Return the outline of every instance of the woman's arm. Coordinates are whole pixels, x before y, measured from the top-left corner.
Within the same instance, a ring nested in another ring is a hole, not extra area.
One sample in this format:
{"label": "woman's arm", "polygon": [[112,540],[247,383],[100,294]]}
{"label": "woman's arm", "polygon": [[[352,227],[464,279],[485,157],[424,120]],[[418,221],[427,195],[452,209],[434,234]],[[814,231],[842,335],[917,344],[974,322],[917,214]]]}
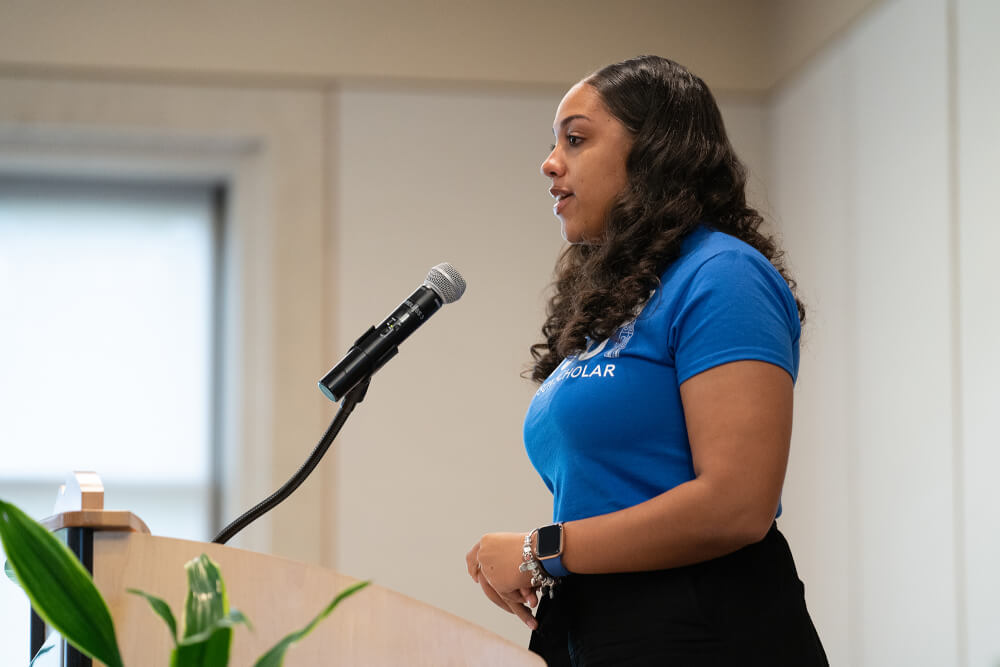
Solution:
{"label": "woman's arm", "polygon": [[[641,504],[612,513],[564,523],[563,564],[572,572],[584,574],[637,571],[670,568],[708,560],[729,553],[764,538],[775,516],[785,473],[791,435],[793,381],[787,372],[778,366],[759,361],[739,361],[712,368],[685,381],[680,388],[696,478]],[[526,587],[527,577],[516,570],[521,560],[521,537],[511,532],[485,535],[469,554],[470,575],[473,563],[477,561],[493,588],[507,599],[525,599],[518,591]]]}
{"label": "woman's arm", "polygon": [[681,385],[680,389],[696,478],[639,505],[613,513],[568,523],[564,526],[565,552],[563,563],[570,571],[580,573],[622,572],[669,568],[716,558],[764,538],[777,512],[787,462],[792,426],[792,379],[785,370],[765,362],[742,361],[719,366],[692,377]]}

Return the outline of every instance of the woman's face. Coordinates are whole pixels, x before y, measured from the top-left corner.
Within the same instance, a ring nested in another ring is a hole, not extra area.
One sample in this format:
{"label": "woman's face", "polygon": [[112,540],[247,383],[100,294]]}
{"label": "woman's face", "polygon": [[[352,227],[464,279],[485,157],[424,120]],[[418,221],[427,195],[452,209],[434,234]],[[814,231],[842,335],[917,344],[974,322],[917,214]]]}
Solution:
{"label": "woman's face", "polygon": [[549,156],[541,165],[541,173],[552,180],[550,193],[557,200],[553,210],[561,222],[563,238],[571,244],[600,242],[612,203],[627,185],[626,160],[631,144],[631,136],[625,127],[607,110],[596,89],[584,82],[579,82],[568,91],[557,109],[553,130],[556,142]]}

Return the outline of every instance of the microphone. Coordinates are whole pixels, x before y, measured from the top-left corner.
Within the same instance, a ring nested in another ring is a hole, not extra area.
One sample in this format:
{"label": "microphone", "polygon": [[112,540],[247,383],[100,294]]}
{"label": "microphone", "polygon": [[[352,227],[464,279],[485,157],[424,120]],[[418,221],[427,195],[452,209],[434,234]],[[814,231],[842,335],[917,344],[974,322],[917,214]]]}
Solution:
{"label": "microphone", "polygon": [[448,263],[442,263],[431,269],[422,285],[401,304],[377,327],[370,327],[353,345],[347,353],[318,383],[321,391],[332,401],[337,402],[360,382],[371,376],[383,366],[398,352],[398,346],[443,305],[457,301],[463,294],[466,288],[466,282],[455,268]]}

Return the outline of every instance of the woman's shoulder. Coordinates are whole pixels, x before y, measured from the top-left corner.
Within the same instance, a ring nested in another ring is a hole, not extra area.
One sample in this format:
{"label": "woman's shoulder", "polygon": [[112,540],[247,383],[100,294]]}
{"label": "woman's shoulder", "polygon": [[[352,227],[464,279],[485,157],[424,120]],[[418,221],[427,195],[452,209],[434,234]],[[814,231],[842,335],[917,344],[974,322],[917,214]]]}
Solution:
{"label": "woman's shoulder", "polygon": [[722,310],[735,309],[747,304],[769,302],[781,312],[791,328],[799,325],[795,299],[785,279],[764,255],[747,243],[731,235],[703,226],[692,232],[684,241],[680,257],[671,264],[661,277],[660,289],[656,301],[668,306],[664,315],[676,314],[689,308],[692,304],[708,302],[719,304]]}
{"label": "woman's shoulder", "polygon": [[666,268],[661,278],[663,284],[670,282],[685,282],[700,274],[721,272],[728,273],[741,270],[772,272],[780,278],[780,275],[767,258],[751,245],[733,236],[706,226],[700,226],[690,233],[683,241],[680,256]]}
{"label": "woman's shoulder", "polygon": [[730,235],[701,227],[690,235],[680,256],[667,271],[652,317],[659,317],[667,332],[667,349],[677,365],[679,382],[720,363],[745,359],[767,361],[785,368],[794,380],[798,367],[798,343],[801,331],[796,302],[787,282],[765,256],[748,244]]}

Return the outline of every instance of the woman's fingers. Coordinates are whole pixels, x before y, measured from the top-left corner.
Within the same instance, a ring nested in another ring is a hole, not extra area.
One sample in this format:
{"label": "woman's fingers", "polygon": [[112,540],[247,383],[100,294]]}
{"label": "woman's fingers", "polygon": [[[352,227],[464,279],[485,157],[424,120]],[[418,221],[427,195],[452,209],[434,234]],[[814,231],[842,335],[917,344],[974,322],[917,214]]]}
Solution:
{"label": "woman's fingers", "polygon": [[526,601],[523,593],[519,590],[512,591],[497,591],[498,595],[508,604],[524,604]]}
{"label": "woman's fingers", "polygon": [[509,602],[502,598],[498,592],[489,585],[485,578],[481,578],[480,583],[481,587],[488,598],[498,606],[506,611],[515,615],[523,621],[529,628],[533,630],[537,629],[537,622],[529,608],[515,601]]}
{"label": "woman's fingers", "polygon": [[509,604],[523,604],[533,608],[538,604],[537,592],[533,589],[529,588],[523,588],[513,591],[496,591],[502,599]]}
{"label": "woman's fingers", "polygon": [[481,578],[480,585],[485,595],[495,604],[506,611],[510,612],[511,610],[506,602],[488,582],[485,578]]}
{"label": "woman's fingers", "polygon": [[536,630],[538,626],[538,622],[534,617],[530,609],[524,605],[518,604],[509,605],[510,610],[524,622],[526,626],[532,630]]}
{"label": "woman's fingers", "polygon": [[478,541],[467,554],[466,558],[467,564],[467,569],[472,579],[478,583],[480,580],[480,570],[478,557],[480,548],[480,544]]}

